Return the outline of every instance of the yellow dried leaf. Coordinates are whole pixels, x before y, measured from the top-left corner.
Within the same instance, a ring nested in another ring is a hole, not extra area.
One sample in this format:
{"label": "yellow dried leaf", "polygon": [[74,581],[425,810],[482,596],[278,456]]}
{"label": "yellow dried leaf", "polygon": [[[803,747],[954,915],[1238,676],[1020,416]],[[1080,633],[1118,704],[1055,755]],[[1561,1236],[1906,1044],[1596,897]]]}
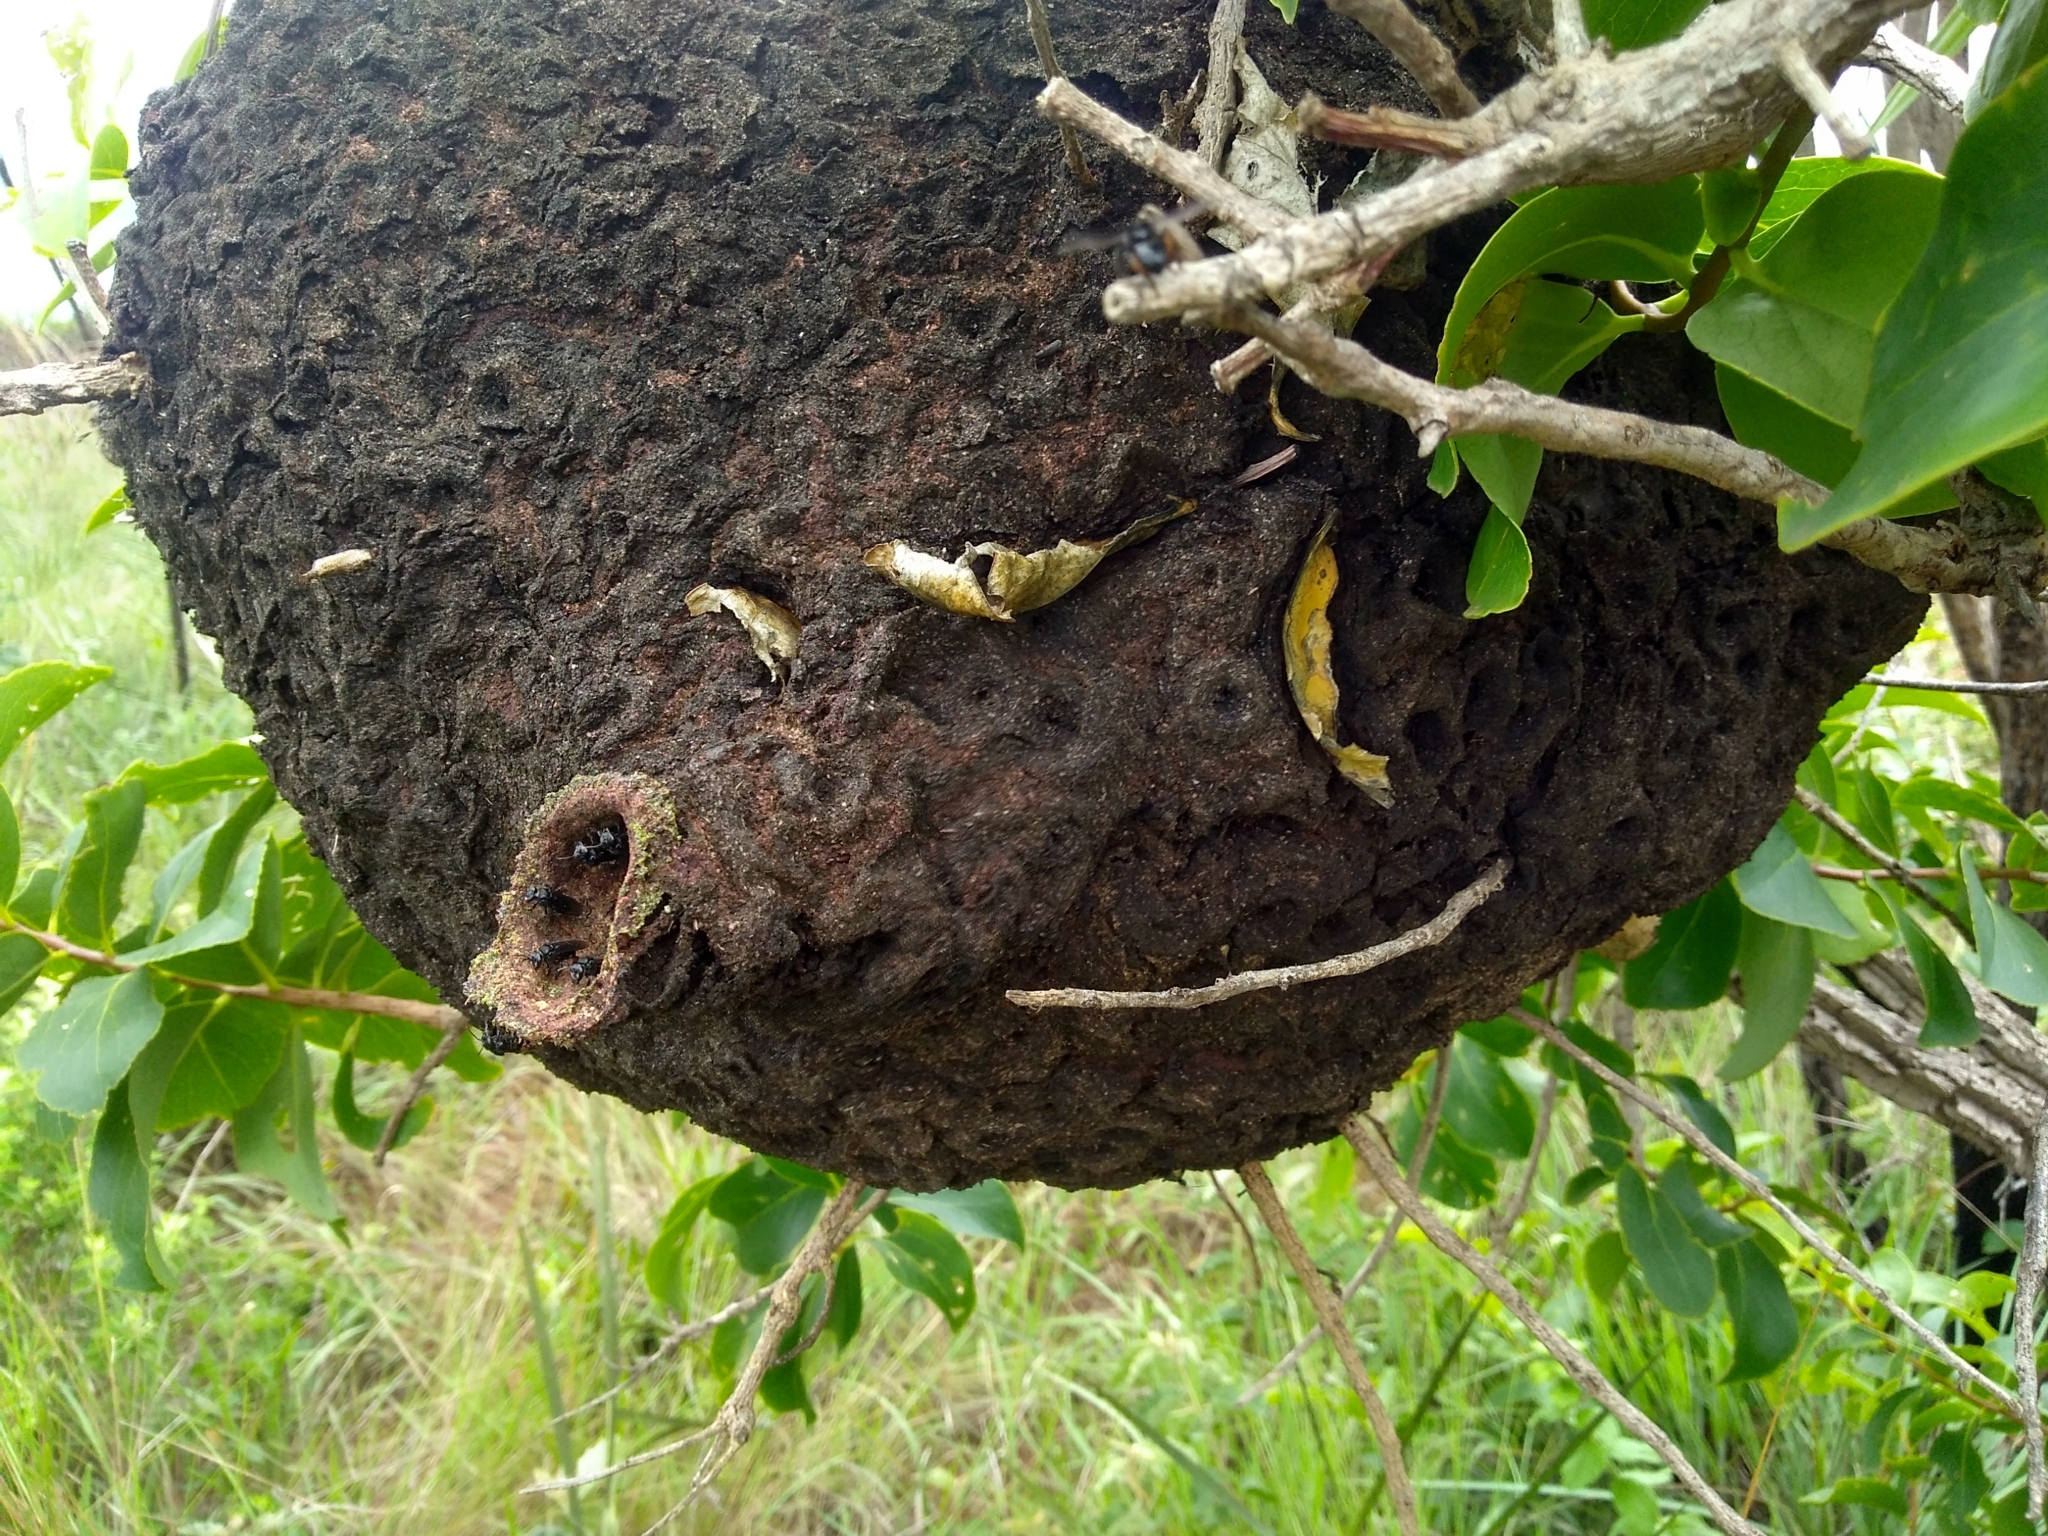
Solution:
{"label": "yellow dried leaf", "polygon": [[1283,631],[1283,652],[1288,680],[1299,712],[1314,738],[1333,759],[1341,774],[1381,806],[1391,805],[1393,798],[1386,757],[1340,741],[1337,718],[1339,692],[1332,664],[1332,633],[1327,610],[1338,584],[1338,565],[1329,541],[1333,519],[1318,531],[1300,570],[1286,612]]}
{"label": "yellow dried leaf", "polygon": [[684,596],[689,612],[696,617],[721,609],[733,615],[747,632],[755,653],[778,683],[786,680],[789,666],[800,653],[801,627],[793,614],[777,603],[741,588],[699,584]]}
{"label": "yellow dried leaf", "polygon": [[1595,953],[1615,963],[1623,963],[1638,958],[1652,947],[1656,939],[1660,924],[1659,917],[1635,915],[1630,917],[1619,930],[1593,949]]}
{"label": "yellow dried leaf", "polygon": [[[1194,510],[1194,501],[1182,501],[1169,511],[1142,518],[1111,539],[1078,541],[1063,539],[1054,547],[1023,554],[1003,545],[987,542],[969,546],[957,561],[947,562],[898,540],[872,547],[864,553],[864,562],[922,599],[956,613],[1010,623],[1016,614],[1044,607],[1077,586],[1104,559],[1145,540],[1167,523]],[[990,561],[985,585],[973,566],[977,556]]]}

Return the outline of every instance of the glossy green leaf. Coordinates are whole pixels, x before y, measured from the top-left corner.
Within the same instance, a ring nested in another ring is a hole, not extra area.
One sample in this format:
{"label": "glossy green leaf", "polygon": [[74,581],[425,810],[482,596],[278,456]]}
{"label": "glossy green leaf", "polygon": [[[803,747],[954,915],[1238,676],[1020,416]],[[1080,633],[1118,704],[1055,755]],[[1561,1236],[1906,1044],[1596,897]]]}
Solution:
{"label": "glossy green leaf", "polygon": [[[1884,313],[1903,289],[1934,227],[1941,198],[1942,179],[1916,168],[1902,165],[1848,179],[1823,194],[1760,261],[1737,261],[1737,276],[1687,324],[1688,337],[1714,358],[1846,429],[1857,426],[1871,377],[1872,352]],[[1884,229],[1885,239],[1871,239],[1872,229]]]}
{"label": "glossy green leaf", "polygon": [[1707,0],[1584,0],[1584,23],[1588,39],[1607,38],[1615,52],[1642,48],[1678,36],[1706,8]]}
{"label": "glossy green leaf", "polygon": [[19,871],[20,841],[18,822],[11,802],[4,789],[0,787],[0,907],[4,905],[13,892]]}
{"label": "glossy green leaf", "polygon": [[1689,1153],[1681,1152],[1668,1162],[1656,1185],[1669,1200],[1696,1239],[1711,1250],[1748,1240],[1751,1231],[1747,1226],[1723,1215],[1707,1204],[1698,1186],[1699,1169]]}
{"label": "glossy green leaf", "polygon": [[2011,834],[2025,833],[2027,825],[1999,801],[1984,793],[1929,774],[1921,774],[1907,780],[1891,795],[1892,803],[1900,809],[1922,808],[1970,818]]}
{"label": "glossy green leaf", "polygon": [[1748,911],[1791,926],[1814,929],[1852,940],[1858,931],[1834,903],[1782,821],[1774,825],[1753,856],[1730,877],[1741,903]]}
{"label": "glossy green leaf", "polygon": [[1985,107],[2014,86],[2028,70],[2048,55],[2048,4],[2041,0],[2009,0],[1983,65],[1972,85],[1965,103],[1965,121],[1975,121]]}
{"label": "glossy green leaf", "polygon": [[1718,1149],[1731,1158],[1737,1157],[1737,1144],[1733,1128],[1722,1111],[1691,1077],[1679,1074],[1658,1074],[1656,1080],[1667,1088],[1678,1099],[1687,1118]]}
{"label": "glossy green leaf", "polygon": [[957,1239],[938,1220],[920,1211],[900,1211],[895,1228],[882,1234],[879,1246],[885,1265],[900,1284],[934,1302],[955,1333],[971,1318],[977,1301],[972,1261]]}
{"label": "glossy green leaf", "polygon": [[1886,510],[1913,491],[1989,454],[2032,440],[2048,429],[2048,286],[2039,281],[2048,253],[2048,68],[2037,67],[1989,105],[1962,135],[1952,156],[1935,228],[1908,283],[1888,312],[1873,349],[1868,393],[1855,427],[1865,451],[1833,495],[1820,508],[1787,503],[1780,511],[1780,539],[1786,549],[1797,549],[1854,520]]}
{"label": "glossy green leaf", "polygon": [[137,964],[160,962],[209,949],[240,943],[249,933],[265,873],[267,845],[247,847],[240,862],[225,885],[222,898],[210,912],[186,928],[146,946],[126,952],[122,958]]}
{"label": "glossy green leaf", "polygon": [[[1829,487],[1838,484],[1852,467],[1860,450],[1850,430],[1810,411],[1776,391],[1723,364],[1716,363],[1716,381],[1721,403],[1732,433],[1742,444],[1773,454],[1795,470]],[[1899,503],[1894,515],[1909,516],[1949,509],[1957,503],[1946,482],[1935,481]]]}
{"label": "glossy green leaf", "polygon": [[172,1130],[210,1116],[229,1117],[256,1099],[276,1070],[282,1058],[289,1022],[289,1010],[276,1003],[192,989],[179,991],[165,1007],[163,1025],[137,1058],[134,1072],[162,1085],[154,1131]]}
{"label": "glossy green leaf", "polygon": [[1753,1238],[1717,1250],[1715,1260],[1718,1280],[1733,1331],[1734,1351],[1730,1364],[1720,1381],[1724,1385],[1761,1378],[1781,1367],[1797,1349],[1801,1332],[1799,1320],[1777,1267]]}
{"label": "glossy green leaf", "polygon": [[1519,1159],[1528,1156],[1533,1141],[1535,1116],[1526,1094],[1491,1053],[1466,1038],[1456,1037],[1451,1047],[1450,1072],[1441,1119],[1465,1145],[1498,1158]]}
{"label": "glossy green leaf", "polygon": [[125,484],[118,486],[103,499],[89,515],[81,531],[81,535],[88,535],[111,524],[120,516],[130,510]]}
{"label": "glossy green leaf", "polygon": [[23,933],[0,934],[0,1015],[12,1008],[33,984],[50,955],[40,942]]}
{"label": "glossy green leaf", "polygon": [[150,1158],[152,1138],[139,1135],[128,1084],[124,1078],[117,1093],[111,1095],[96,1127],[87,1188],[87,1206],[104,1227],[122,1263],[113,1284],[123,1289],[146,1292],[166,1290],[172,1277],[156,1246],[151,1222]]}
{"label": "glossy green leaf", "polygon": [[695,1182],[682,1191],[667,1212],[643,1262],[643,1277],[650,1293],[673,1314],[682,1315],[688,1310],[682,1284],[682,1257],[689,1234],[726,1174],[717,1174]]}
{"label": "glossy green leaf", "polygon": [[136,1057],[163,1024],[163,1011],[146,970],[118,976],[97,976],[77,982],[63,1001],[40,1019],[18,1048],[17,1062],[24,1069],[38,1074],[37,1094],[48,1106],[78,1116],[98,1110],[116,1084],[123,1080]]}
{"label": "glossy green leaf", "polygon": [[1007,1241],[1022,1249],[1025,1239],[1021,1219],[1008,1188],[999,1180],[991,1179],[962,1190],[939,1191],[927,1194],[893,1193],[889,1202],[899,1208],[920,1211],[933,1217],[956,1234]]}
{"label": "glossy green leaf", "polygon": [[2048,506],[2048,440],[2036,440],[1986,456],[1978,461],[1977,468],[1992,483],[2032,500],[2038,513]]}
{"label": "glossy green leaf", "polygon": [[1713,1256],[1697,1240],[1667,1196],[1647,1184],[1633,1165],[1626,1165],[1616,1174],[1617,1210],[1623,1239],[1653,1296],[1673,1315],[1687,1318],[1702,1317],[1710,1307],[1717,1287]]}
{"label": "glossy green leaf", "polygon": [[1769,1064],[1796,1035],[1812,993],[1817,969],[1809,930],[1748,911],[1743,916],[1737,966],[1742,978],[1743,1032],[1717,1073],[1722,1080],[1734,1080],[1754,1074]]}
{"label": "glossy green leaf", "polygon": [[193,757],[167,766],[141,761],[128,766],[121,777],[142,783],[149,803],[162,805],[191,803],[210,795],[248,788],[267,781],[268,769],[254,748],[243,742],[223,741]]}
{"label": "glossy green leaf", "polygon": [[[348,1140],[363,1151],[375,1151],[390,1117],[364,1113],[356,1103],[354,1093],[354,1057],[344,1051],[339,1057],[331,1095],[334,1121]],[[409,1108],[391,1144],[392,1149],[403,1147],[425,1127],[433,1111],[433,1098],[424,1096]]]}
{"label": "glossy green leaf", "polygon": [[1962,870],[1969,903],[1969,913],[1977,947],[1979,976],[1986,986],[2017,1003],[2032,1007],[2048,1004],[2048,941],[2021,917],[1987,898],[1971,853],[1966,849],[1962,857]]}
{"label": "glossy green leaf", "polygon": [[1794,158],[1786,168],[1758,220],[1748,248],[1751,259],[1760,260],[1795,226],[1796,219],[1829,189],[1852,176],[1895,169],[1906,163],[1874,155],[1858,161],[1819,156]]}
{"label": "glossy green leaf", "polygon": [[1604,1305],[1610,1301],[1614,1290],[1631,1265],[1629,1253],[1618,1230],[1609,1229],[1602,1232],[1587,1245],[1583,1260],[1583,1273],[1588,1292],[1597,1301]]}
{"label": "glossy green leaf", "polygon": [[1712,246],[1733,245],[1746,233],[1760,212],[1759,200],[1762,189],[1760,172],[1746,164],[1707,172],[1700,177],[1700,192],[1704,222],[1704,241]]}
{"label": "glossy green leaf", "polygon": [[1529,545],[1517,519],[1509,516],[1497,505],[1490,507],[1473,550],[1467,574],[1465,618],[1469,620],[1513,610],[1525,599],[1532,575],[1532,560]]}
{"label": "glossy green leaf", "polygon": [[200,915],[208,914],[221,900],[230,876],[239,863],[243,846],[251,829],[277,802],[276,789],[266,781],[250,791],[220,824],[209,840],[199,873],[197,903]]}
{"label": "glossy green leaf", "polygon": [[1723,996],[1735,962],[1741,927],[1742,905],[1731,882],[1723,880],[1700,898],[1662,917],[1653,947],[1623,967],[1624,996],[1631,1005],[1640,1008],[1687,1009],[1705,1006]]}
{"label": "glossy green leaf", "polygon": [[1448,497],[1457,486],[1460,466],[1455,447],[1448,441],[1439,444],[1432,457],[1431,467],[1426,481],[1428,488],[1440,497]]}
{"label": "glossy green leaf", "polygon": [[812,1184],[794,1184],[757,1157],[727,1176],[713,1193],[708,1206],[709,1213],[733,1227],[733,1247],[740,1266],[750,1274],[767,1275],[785,1262],[810,1230],[827,1197],[825,1190]]}
{"label": "glossy green leaf", "polygon": [[1982,1029],[1972,998],[1956,965],[1915,920],[1896,893],[1888,885],[1880,892],[1890,909],[1917,976],[1926,1006],[1926,1017],[1918,1041],[1923,1047],[1968,1046],[1976,1041]]}
{"label": "glossy green leaf", "polygon": [[50,661],[22,666],[0,677],[0,764],[4,761],[27,735],[62,709],[86,689],[112,675],[109,668]]}
{"label": "glossy green leaf", "polygon": [[68,864],[57,899],[54,921],[57,930],[66,937],[95,949],[109,949],[119,925],[124,879],[139,845],[145,810],[144,792],[138,783],[119,783],[87,793],[84,798],[84,837]]}
{"label": "glossy green leaf", "polygon": [[[296,1202],[321,1221],[339,1220],[340,1212],[325,1178],[317,1144],[317,1111],[311,1069],[305,1046],[296,1028],[287,1027],[283,1059],[259,1096],[232,1117],[236,1164],[245,1171],[280,1182]],[[281,1125],[289,1130],[290,1146],[279,1133]]]}
{"label": "glossy green leaf", "polygon": [[833,1290],[826,1325],[838,1346],[843,1349],[854,1339],[861,1325],[864,1306],[862,1272],[857,1245],[848,1245],[835,1264]]}

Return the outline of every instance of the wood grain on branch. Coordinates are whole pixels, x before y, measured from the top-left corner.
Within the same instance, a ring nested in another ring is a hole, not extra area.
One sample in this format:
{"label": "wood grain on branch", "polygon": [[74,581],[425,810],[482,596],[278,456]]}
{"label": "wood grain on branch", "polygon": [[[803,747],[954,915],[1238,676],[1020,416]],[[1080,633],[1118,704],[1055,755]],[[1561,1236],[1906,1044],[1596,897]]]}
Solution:
{"label": "wood grain on branch", "polygon": [[1233,134],[1237,101],[1237,60],[1246,13],[1246,0],[1219,0],[1209,28],[1209,50],[1205,93],[1193,119],[1198,141],[1196,153],[1201,162],[1220,174]]}
{"label": "wood grain on branch", "polygon": [[1403,0],[1331,0],[1331,8],[1352,18],[1372,34],[1421,85],[1444,117],[1463,117],[1479,111],[1479,101],[1457,72],[1456,62],[1450,51],[1421,21]]}
{"label": "wood grain on branch", "polygon": [[75,363],[48,363],[0,373],[0,414],[38,414],[54,406],[95,403],[129,397],[140,393],[149,381],[147,366],[138,354],[130,353],[112,360]]}
{"label": "wood grain on branch", "polygon": [[1944,110],[1959,117],[1968,90],[1969,78],[1957,64],[1904,34],[1894,23],[1881,26],[1856,61],[1879,69],[1897,81],[1919,91]]}

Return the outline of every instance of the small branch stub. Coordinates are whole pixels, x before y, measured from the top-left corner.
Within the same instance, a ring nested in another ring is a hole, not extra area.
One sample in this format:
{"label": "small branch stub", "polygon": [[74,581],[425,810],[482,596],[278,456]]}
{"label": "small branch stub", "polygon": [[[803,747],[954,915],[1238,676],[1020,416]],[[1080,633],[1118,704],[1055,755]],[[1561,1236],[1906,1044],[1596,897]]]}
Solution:
{"label": "small branch stub", "polygon": [[371,550],[359,548],[352,548],[317,558],[302,575],[301,579],[308,582],[324,580],[361,570],[373,563],[375,557]]}
{"label": "small branch stub", "polygon": [[139,354],[130,353],[109,361],[80,363],[51,363],[0,373],[0,414],[38,414],[54,406],[95,403],[130,397],[140,393],[150,381],[147,366]]}

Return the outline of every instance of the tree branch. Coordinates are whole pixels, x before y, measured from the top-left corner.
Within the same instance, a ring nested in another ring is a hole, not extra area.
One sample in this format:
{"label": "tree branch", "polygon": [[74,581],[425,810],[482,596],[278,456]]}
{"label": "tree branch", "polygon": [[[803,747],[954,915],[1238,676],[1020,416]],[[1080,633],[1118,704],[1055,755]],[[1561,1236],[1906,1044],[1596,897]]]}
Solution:
{"label": "tree branch", "polygon": [[1528,1299],[1489,1261],[1432,1212],[1412,1185],[1406,1181],[1379,1133],[1355,1119],[1346,1125],[1345,1135],[1399,1208],[1424,1232],[1434,1246],[1468,1270],[1520,1321],[1581,1389],[1617,1419],[1634,1436],[1652,1447],[1725,1536],[1765,1536],[1722,1499],[1659,1425],[1637,1408],[1604,1373],[1541,1315]]}
{"label": "tree branch", "polygon": [[2036,1127],[2026,1209],[2023,1244],[2014,1275],[2016,1286],[2013,1310],[2015,1362],[2019,1399],[2030,1407],[2025,1423],[2029,1522],[2039,1522],[2048,1498],[2048,1453],[2038,1406],[2040,1394],[2036,1337],[2036,1317],[2044,1273],[2048,1268],[2048,1112],[2044,1112]]}
{"label": "tree branch", "polygon": [[457,1010],[449,1009],[456,1016],[444,1025],[441,1038],[413,1072],[400,1099],[387,1118],[372,1155],[373,1166],[382,1167],[407,1116],[420,1099],[433,1072],[442,1066],[464,1038],[469,1020]]}
{"label": "tree branch", "polygon": [[72,273],[75,286],[85,298],[102,335],[110,335],[113,328],[107,293],[92,262],[89,249],[83,240],[66,241],[67,266]]}
{"label": "tree branch", "polygon": [[1880,28],[1855,61],[1881,70],[1901,83],[1918,90],[1945,111],[1960,117],[1969,84],[1968,75],[1955,63],[1906,35],[1889,21]]}
{"label": "tree branch", "polygon": [[1944,679],[1916,678],[1874,673],[1861,678],[1861,683],[1891,688],[1910,689],[1984,695],[2032,695],[2048,693],[2048,680],[2002,682],[1998,681],[1960,681]]}
{"label": "tree branch", "polygon": [[[1039,59],[1042,71],[1049,83],[1066,79],[1064,73],[1057,60],[1044,0],[1025,0],[1027,21]],[[1098,183],[1086,161],[1077,136],[1071,127],[1062,124],[1060,129],[1062,144],[1071,173],[1084,188],[1095,189]]]}
{"label": "tree branch", "polygon": [[1831,805],[1802,786],[1795,786],[1795,798],[1801,806],[1930,905],[1942,912],[1959,931],[1967,931],[1967,926],[1949,905],[1920,886],[1914,879],[1913,871],[1900,860],[1884,851]]}
{"label": "tree branch", "polygon": [[1030,1008],[1065,1007],[1105,1010],[1137,1008],[1192,1009],[1253,992],[1363,974],[1408,954],[1441,942],[1474,910],[1502,888],[1513,861],[1504,858],[1491,866],[1480,878],[1456,894],[1436,917],[1408,932],[1362,951],[1325,961],[1237,973],[1205,987],[1176,987],[1158,991],[1124,991],[1072,988],[1009,991],[1004,995],[1011,1003]]}
{"label": "tree branch", "polygon": [[1354,1392],[1358,1395],[1380,1449],[1387,1483],[1403,1536],[1419,1536],[1420,1528],[1413,1487],[1407,1474],[1401,1444],[1392,1419],[1369,1377],[1355,1343],[1344,1324],[1341,1305],[1332,1286],[1315,1265],[1262,1165],[1250,1162],[1237,1171],[1307,1293],[1323,1330],[1338,1354]]}
{"label": "tree branch", "polygon": [[[1237,100],[1237,59],[1246,13],[1246,0],[1219,0],[1210,25],[1206,92],[1194,116],[1198,146],[1196,153],[1201,162],[1220,174],[1233,133]],[[1247,227],[1231,219],[1233,226],[1243,231]]]}
{"label": "tree branch", "polygon": [[1818,71],[1799,40],[1787,36],[1775,42],[1772,55],[1782,76],[1816,116],[1826,123],[1838,140],[1843,155],[1850,160],[1861,160],[1873,152],[1875,145],[1867,130],[1836,97],[1829,80]]}
{"label": "tree branch", "polygon": [[1420,84],[1441,113],[1448,118],[1463,117],[1479,111],[1479,101],[1457,72],[1456,62],[1449,50],[1421,21],[1403,0],[1331,0],[1331,8],[1351,17],[1375,37]]}
{"label": "tree branch", "polygon": [[0,373],[0,414],[39,414],[53,406],[94,403],[131,397],[141,392],[149,382],[148,368],[139,354],[129,353],[113,360],[76,363],[48,363]]}

